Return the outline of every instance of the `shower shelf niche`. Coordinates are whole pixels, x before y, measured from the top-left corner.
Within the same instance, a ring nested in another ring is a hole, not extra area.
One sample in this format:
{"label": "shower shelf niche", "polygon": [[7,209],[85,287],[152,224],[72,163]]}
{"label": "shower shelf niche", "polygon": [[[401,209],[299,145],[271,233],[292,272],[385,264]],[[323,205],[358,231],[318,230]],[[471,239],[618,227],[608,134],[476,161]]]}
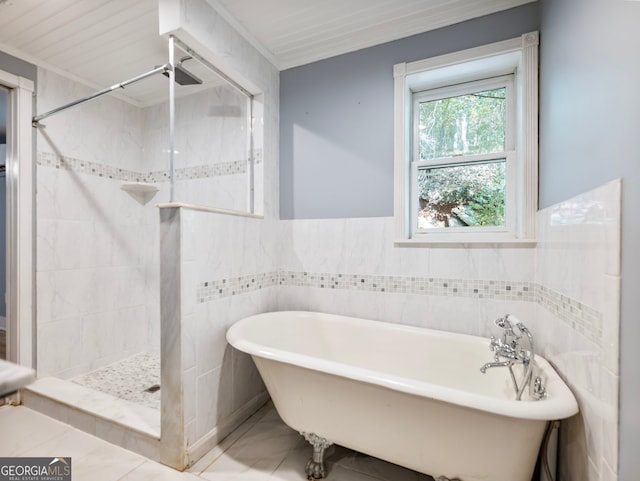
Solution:
{"label": "shower shelf niche", "polygon": [[128,192],[137,193],[153,193],[158,192],[158,188],[155,184],[140,182],[131,182],[129,183],[124,183],[121,187],[121,189]]}
{"label": "shower shelf niche", "polygon": [[159,189],[156,185],[151,183],[137,182],[127,182],[122,185],[121,189],[125,191],[132,197],[138,201],[142,205],[147,204],[154,196],[159,190]]}

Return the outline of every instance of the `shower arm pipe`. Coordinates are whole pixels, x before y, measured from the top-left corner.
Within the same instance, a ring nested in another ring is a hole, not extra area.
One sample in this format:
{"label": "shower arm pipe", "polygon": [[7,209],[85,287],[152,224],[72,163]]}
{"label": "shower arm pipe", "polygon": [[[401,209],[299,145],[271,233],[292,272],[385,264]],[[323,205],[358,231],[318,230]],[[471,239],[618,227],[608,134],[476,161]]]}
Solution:
{"label": "shower arm pipe", "polygon": [[37,127],[40,121],[48,117],[63,111],[112,92],[119,89],[123,89],[127,86],[157,74],[166,72],[171,70],[171,64],[165,64],[147,72],[137,76],[98,91],[86,97],[76,100],[44,113],[33,117],[32,122],[33,127]]}

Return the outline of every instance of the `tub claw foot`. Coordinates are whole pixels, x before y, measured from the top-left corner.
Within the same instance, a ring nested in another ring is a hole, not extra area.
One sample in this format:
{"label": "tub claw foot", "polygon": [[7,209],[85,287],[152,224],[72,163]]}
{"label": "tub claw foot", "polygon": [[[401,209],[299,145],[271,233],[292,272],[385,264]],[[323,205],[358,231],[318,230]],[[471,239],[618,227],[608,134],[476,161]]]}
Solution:
{"label": "tub claw foot", "polygon": [[325,478],[324,454],[326,449],[332,445],[332,443],[325,439],[313,433],[301,433],[304,437],[313,447],[313,454],[305,466],[305,471],[308,480],[316,480]]}
{"label": "tub claw foot", "polygon": [[440,476],[440,477],[435,478],[435,481],[463,481],[458,478],[449,478],[444,476]]}

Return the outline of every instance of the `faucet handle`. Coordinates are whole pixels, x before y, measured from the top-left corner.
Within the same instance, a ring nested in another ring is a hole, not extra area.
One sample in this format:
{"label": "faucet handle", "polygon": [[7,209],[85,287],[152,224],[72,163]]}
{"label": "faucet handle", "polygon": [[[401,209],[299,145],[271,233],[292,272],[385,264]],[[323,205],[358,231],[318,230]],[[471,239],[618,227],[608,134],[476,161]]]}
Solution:
{"label": "faucet handle", "polygon": [[543,399],[547,397],[547,393],[542,380],[539,376],[537,376],[534,381],[533,388],[533,394],[534,398],[538,400]]}
{"label": "faucet handle", "polygon": [[490,339],[490,344],[489,348],[492,352],[500,348],[503,344],[502,340],[498,339],[497,339],[493,336],[491,336]]}

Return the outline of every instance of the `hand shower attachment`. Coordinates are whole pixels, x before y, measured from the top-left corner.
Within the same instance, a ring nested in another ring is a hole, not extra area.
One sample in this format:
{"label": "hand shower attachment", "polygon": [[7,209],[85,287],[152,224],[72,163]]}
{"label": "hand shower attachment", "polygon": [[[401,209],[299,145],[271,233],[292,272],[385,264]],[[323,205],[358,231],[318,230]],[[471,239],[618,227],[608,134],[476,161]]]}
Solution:
{"label": "hand shower attachment", "polygon": [[504,330],[505,332],[504,336],[511,336],[515,338],[519,338],[521,336],[518,336],[514,333],[512,324],[509,320],[510,315],[508,314],[503,317],[498,318],[494,321],[496,326]]}
{"label": "hand shower attachment", "polygon": [[[535,351],[533,337],[528,328],[518,319],[514,316],[508,314],[503,317],[496,319],[495,325],[504,331],[503,339],[497,339],[492,336],[490,342],[490,350],[495,353],[494,358],[494,362],[487,363],[480,368],[482,373],[486,373],[487,369],[495,367],[508,367],[515,391],[517,400],[521,400],[524,390],[526,386],[531,386],[532,375],[535,358]],[[525,369],[522,382],[518,384],[512,367],[515,363],[523,364]],[[523,348],[519,342],[523,335],[525,335],[528,343],[528,350]],[[541,386],[537,388],[537,392],[544,394],[544,390]],[[518,333],[513,332],[515,327]]]}

